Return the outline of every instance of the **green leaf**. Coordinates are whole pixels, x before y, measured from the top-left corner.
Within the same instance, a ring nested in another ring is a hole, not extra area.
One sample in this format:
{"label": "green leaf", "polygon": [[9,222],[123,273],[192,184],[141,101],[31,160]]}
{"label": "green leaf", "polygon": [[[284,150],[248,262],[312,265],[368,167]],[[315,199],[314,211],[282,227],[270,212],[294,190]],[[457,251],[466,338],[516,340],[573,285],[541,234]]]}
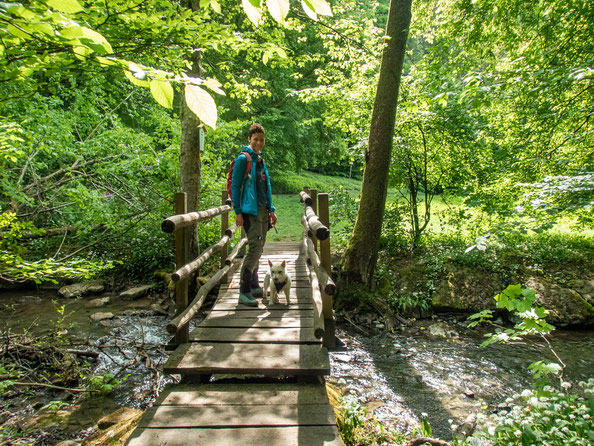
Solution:
{"label": "green leaf", "polygon": [[47,35],[52,36],[54,35],[54,28],[48,24],[41,22],[37,22],[39,23],[34,23],[29,26],[30,29],[35,31],[39,31]]}
{"label": "green leaf", "polygon": [[150,87],[150,83],[148,81],[139,79],[132,74],[132,73],[128,71],[124,71],[124,74],[127,79],[134,85],[141,87]]}
{"label": "green leaf", "polygon": [[528,369],[532,371],[537,379],[543,376],[550,374],[557,374],[563,369],[560,365],[556,363],[548,363],[546,364],[542,361],[538,361],[529,365]]}
{"label": "green leaf", "polygon": [[330,5],[325,1],[327,0],[310,0],[306,3],[311,4],[311,5],[316,13],[320,15],[332,16],[332,11]]}
{"label": "green leaf", "polygon": [[426,437],[432,437],[433,435],[432,429],[426,417],[423,417],[421,423],[421,433]]}
{"label": "green leaf", "polygon": [[270,13],[275,20],[280,23],[283,23],[289,11],[290,4],[288,0],[267,0],[266,5]]}
{"label": "green leaf", "polygon": [[588,397],[587,401],[587,405],[589,408],[591,410],[589,411],[594,413],[594,394],[589,394]]}
{"label": "green leaf", "polygon": [[161,105],[167,108],[172,108],[174,92],[172,87],[169,81],[165,80],[160,80],[154,79],[150,81],[150,90],[152,95],[157,102]]}
{"label": "green leaf", "polygon": [[308,0],[302,0],[301,4],[304,11],[312,20],[317,21],[318,19],[316,12],[315,12],[313,4]]}
{"label": "green leaf", "polygon": [[[90,43],[94,43],[97,48],[92,48],[99,52],[103,54],[108,54],[113,52],[112,47],[104,36],[97,32],[89,28],[85,27],[81,27],[82,37],[90,40]],[[102,48],[104,52],[97,49]]]}
{"label": "green leaf", "polygon": [[66,28],[60,30],[60,32],[59,32],[61,36],[66,38],[69,39],[76,39],[82,37],[83,35],[82,27],[78,26],[74,26]]}
{"label": "green leaf", "polygon": [[32,11],[22,6],[17,4],[11,4],[13,5],[8,4],[11,5],[6,8],[6,11],[10,14],[24,18],[30,20],[37,19],[37,15]]}
{"label": "green leaf", "polygon": [[203,83],[204,86],[206,86],[213,91],[221,95],[225,95],[225,92],[219,87],[221,87],[221,83],[217,80],[212,78],[207,78]]}
{"label": "green leaf", "polygon": [[252,23],[257,26],[261,22],[262,18],[261,10],[258,7],[254,6],[250,0],[242,0],[242,4],[247,16]]}
{"label": "green leaf", "polygon": [[128,65],[128,67],[133,74],[135,78],[141,80],[145,80],[147,76],[147,73],[143,69],[139,67],[135,64],[131,62]]}
{"label": "green leaf", "polygon": [[23,31],[19,28],[9,23],[9,24],[6,25],[6,30],[11,34],[17,37],[28,39],[32,38],[29,34]]}
{"label": "green leaf", "polygon": [[203,89],[196,85],[189,84],[185,86],[185,98],[188,106],[202,122],[214,129],[216,128],[217,116],[217,109],[214,100],[210,94]]}
{"label": "green leaf", "polygon": [[521,438],[522,444],[527,446],[536,444],[538,439],[534,432],[532,430],[529,424],[524,424],[523,427],[522,432],[522,436]]}
{"label": "green leaf", "polygon": [[522,288],[520,284],[515,284],[517,285],[509,285],[504,291],[508,296],[513,297],[517,296],[522,294]]}
{"label": "green leaf", "polygon": [[110,58],[98,56],[94,59],[98,62],[103,66],[117,66],[118,64],[118,62]]}
{"label": "green leaf", "polygon": [[46,0],[46,2],[49,7],[65,13],[69,13],[70,14],[79,12],[83,10],[83,9],[80,5],[77,0]]}
{"label": "green leaf", "polygon": [[211,0],[210,3],[210,5],[215,12],[219,14],[221,13],[221,7],[217,0]]}

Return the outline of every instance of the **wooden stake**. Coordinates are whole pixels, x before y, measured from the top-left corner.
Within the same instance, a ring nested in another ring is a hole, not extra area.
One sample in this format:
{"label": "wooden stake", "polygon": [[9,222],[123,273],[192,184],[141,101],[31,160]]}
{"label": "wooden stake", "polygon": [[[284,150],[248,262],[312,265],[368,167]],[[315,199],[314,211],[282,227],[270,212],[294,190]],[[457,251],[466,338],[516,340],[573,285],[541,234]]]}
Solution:
{"label": "wooden stake", "polygon": [[[176,250],[175,254],[176,262],[176,269],[182,268],[186,264],[188,255],[186,235],[188,231],[183,227],[174,230]],[[176,314],[180,314],[188,307],[188,278],[179,281],[175,284],[176,302]],[[176,193],[175,198],[175,210],[178,215],[187,213],[187,197],[186,193]],[[186,325],[183,329],[177,332],[175,336],[175,344],[189,343],[189,327]]]}

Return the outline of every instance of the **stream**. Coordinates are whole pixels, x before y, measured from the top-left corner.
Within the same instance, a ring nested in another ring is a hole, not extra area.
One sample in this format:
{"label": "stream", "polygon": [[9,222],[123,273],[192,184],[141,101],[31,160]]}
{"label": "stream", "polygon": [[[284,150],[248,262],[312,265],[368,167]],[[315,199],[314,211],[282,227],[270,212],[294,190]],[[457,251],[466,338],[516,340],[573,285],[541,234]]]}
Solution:
{"label": "stream", "polygon": [[[495,408],[509,396],[531,385],[532,378],[526,368],[531,362],[542,359],[553,360],[553,356],[539,339],[531,339],[515,345],[494,345],[484,348],[480,347],[485,331],[467,328],[462,316],[451,315],[433,319],[417,321],[393,335],[382,330],[368,331],[346,324],[338,325],[337,336],[341,345],[331,353],[331,375],[326,380],[337,386],[350,398],[354,398],[385,425],[409,432],[419,424],[421,414],[425,413],[436,437],[451,440],[450,422],[458,425],[470,414]],[[134,301],[126,301],[115,298],[103,308],[89,306],[90,298],[74,300],[59,298],[55,290],[0,292],[0,331],[18,333],[26,330],[33,334],[42,336],[52,330],[61,329],[66,336],[91,345],[106,345],[95,364],[94,373],[117,373],[141,346],[155,365],[163,364],[167,356],[163,346],[171,339],[164,327],[169,318],[151,311],[151,305],[164,300],[164,296],[153,296]],[[567,365],[566,379],[586,380],[594,375],[594,331],[555,331],[551,337],[551,344]],[[115,405],[145,408],[151,404],[155,393],[144,363],[123,370],[126,378],[113,394],[112,401]],[[108,321],[94,322],[89,316],[97,311],[114,313],[114,317]],[[160,386],[171,380],[165,377],[160,380]]]}

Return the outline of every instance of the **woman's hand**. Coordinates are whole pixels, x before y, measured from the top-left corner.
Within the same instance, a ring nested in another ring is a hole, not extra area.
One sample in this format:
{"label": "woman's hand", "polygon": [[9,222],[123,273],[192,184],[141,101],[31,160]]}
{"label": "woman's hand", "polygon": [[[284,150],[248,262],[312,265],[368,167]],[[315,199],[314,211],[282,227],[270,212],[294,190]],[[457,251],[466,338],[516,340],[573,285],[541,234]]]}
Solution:
{"label": "woman's hand", "polygon": [[239,227],[243,226],[244,221],[243,220],[243,214],[237,214],[235,220],[236,226]]}
{"label": "woman's hand", "polygon": [[272,226],[275,226],[277,222],[277,217],[275,213],[273,211],[270,215],[271,219],[270,221]]}

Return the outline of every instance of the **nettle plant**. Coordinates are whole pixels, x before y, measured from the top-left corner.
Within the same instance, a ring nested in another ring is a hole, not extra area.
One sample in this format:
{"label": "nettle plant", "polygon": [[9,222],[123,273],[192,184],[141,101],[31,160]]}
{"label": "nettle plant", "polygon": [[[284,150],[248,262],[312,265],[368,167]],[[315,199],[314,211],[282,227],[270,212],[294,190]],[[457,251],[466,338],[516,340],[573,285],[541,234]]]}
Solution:
{"label": "nettle plant", "polygon": [[[565,364],[553,349],[547,337],[555,328],[546,321],[547,309],[534,305],[536,299],[535,291],[531,289],[524,289],[519,285],[510,285],[501,293],[495,296],[498,309],[505,309],[520,320],[514,327],[488,334],[481,346],[518,340],[527,335],[536,335],[541,337],[558,362],[535,361],[529,367],[536,380],[533,388],[514,395],[505,401],[507,407],[488,417],[482,415],[477,417],[481,426],[468,442],[472,444],[483,444],[506,445],[591,445],[594,441],[594,379],[580,382],[576,385],[564,379]],[[470,328],[485,322],[492,323],[493,310],[486,310],[470,316]],[[549,385],[549,377],[558,377],[559,386]]]}
{"label": "nettle plant", "polygon": [[[537,379],[551,375],[558,375],[559,379],[563,382],[563,373],[566,366],[552,347],[547,336],[556,328],[545,320],[548,311],[543,307],[534,306],[536,299],[535,291],[531,289],[523,289],[519,284],[509,286],[499,294],[494,297],[497,309],[504,309],[520,320],[513,328],[502,329],[498,327],[495,332],[486,334],[486,340],[481,344],[481,348],[496,343],[505,343],[518,340],[525,336],[534,335],[540,336],[545,342],[548,347],[559,363],[539,361],[530,364],[529,368]],[[471,322],[468,327],[474,327],[482,323],[488,323],[492,324],[493,310],[484,310],[469,316]]]}

